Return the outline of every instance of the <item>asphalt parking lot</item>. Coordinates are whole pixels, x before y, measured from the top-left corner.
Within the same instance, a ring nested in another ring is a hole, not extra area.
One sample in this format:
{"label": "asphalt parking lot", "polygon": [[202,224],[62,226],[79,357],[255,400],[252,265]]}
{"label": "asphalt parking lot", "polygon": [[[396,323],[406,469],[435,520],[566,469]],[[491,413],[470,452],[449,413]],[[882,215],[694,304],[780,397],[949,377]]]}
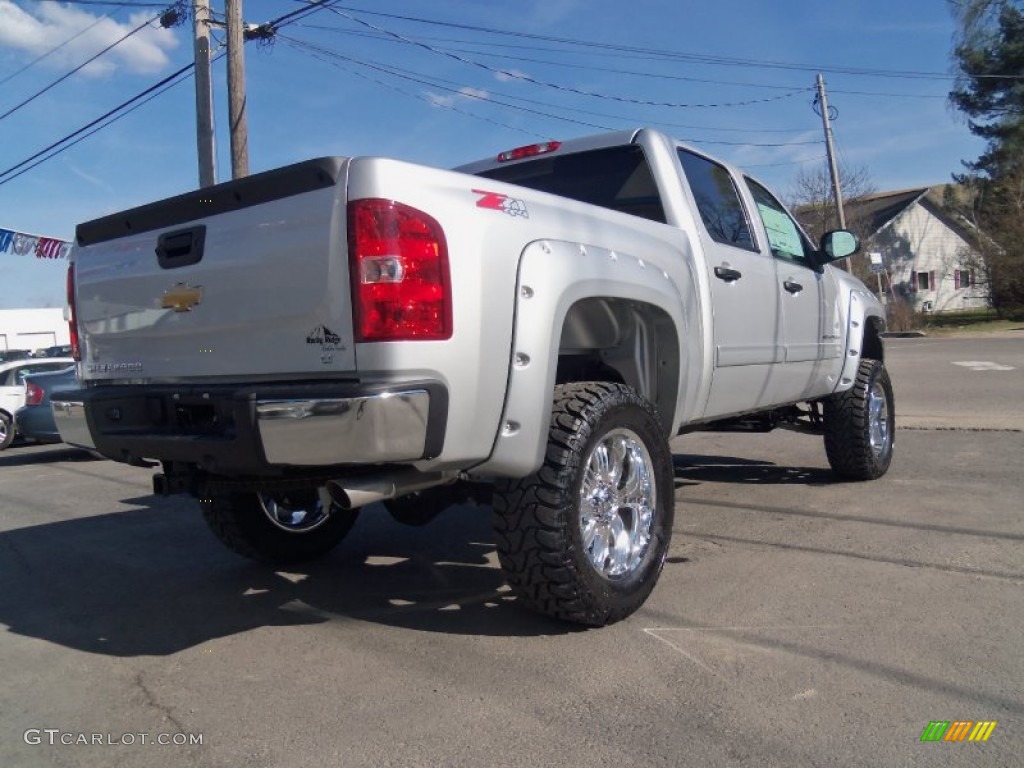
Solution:
{"label": "asphalt parking lot", "polygon": [[[231,555],[209,534],[190,499],[152,497],[149,474],[60,446],[15,446],[0,457],[0,766],[806,766],[1024,766],[1024,331],[1000,337],[890,340],[888,348],[898,410],[897,452],[889,475],[868,485],[833,481],[820,439],[781,431],[766,435],[694,434],[675,440],[678,510],[670,559],[650,601],[629,620],[598,630],[578,630],[525,613],[503,589],[486,508],[454,507],[426,528],[399,527],[378,507],[366,508],[351,536],[323,562],[287,572],[271,572]],[[988,741],[923,743],[921,735],[932,721],[996,721]]]}

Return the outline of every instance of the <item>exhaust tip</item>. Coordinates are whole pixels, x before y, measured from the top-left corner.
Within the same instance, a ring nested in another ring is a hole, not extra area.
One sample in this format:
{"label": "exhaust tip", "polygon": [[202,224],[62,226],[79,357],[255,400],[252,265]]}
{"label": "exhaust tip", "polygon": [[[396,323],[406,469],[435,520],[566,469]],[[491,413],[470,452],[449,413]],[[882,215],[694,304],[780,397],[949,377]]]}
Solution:
{"label": "exhaust tip", "polygon": [[335,481],[330,481],[326,484],[326,488],[332,502],[342,509],[347,511],[353,509],[352,501],[345,489]]}

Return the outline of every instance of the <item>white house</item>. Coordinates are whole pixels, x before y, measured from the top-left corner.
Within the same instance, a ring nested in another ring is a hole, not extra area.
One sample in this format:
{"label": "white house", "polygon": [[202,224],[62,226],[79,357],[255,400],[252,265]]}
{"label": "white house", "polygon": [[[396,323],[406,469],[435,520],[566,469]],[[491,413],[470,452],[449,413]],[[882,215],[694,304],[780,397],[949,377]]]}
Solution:
{"label": "white house", "polygon": [[845,208],[846,217],[865,235],[864,253],[881,252],[893,293],[911,302],[915,310],[926,312],[946,312],[985,308],[989,306],[987,278],[980,266],[980,260],[972,242],[974,238],[969,226],[947,211],[942,204],[944,185],[875,194],[851,201]]}
{"label": "white house", "polygon": [[0,352],[23,349],[32,351],[53,346],[69,344],[69,330],[62,308],[37,308],[35,309],[0,309]]}

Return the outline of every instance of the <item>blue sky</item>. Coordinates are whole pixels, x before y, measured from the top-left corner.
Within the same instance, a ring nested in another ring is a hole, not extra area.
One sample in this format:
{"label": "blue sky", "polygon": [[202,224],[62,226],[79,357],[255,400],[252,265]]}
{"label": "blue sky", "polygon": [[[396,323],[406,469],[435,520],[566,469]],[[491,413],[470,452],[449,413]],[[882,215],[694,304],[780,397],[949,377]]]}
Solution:
{"label": "blue sky", "polygon": [[[415,2],[411,0],[342,0],[281,28],[274,43],[246,45],[250,166],[253,173],[319,155],[384,155],[446,168],[540,139],[566,138],[639,125],[653,125],[749,170],[785,196],[799,171],[825,167],[821,120],[812,107],[815,73],[825,74],[830,103],[839,112],[833,128],[841,161],[865,169],[879,191],[946,182],[983,148],[947,104],[953,22],[943,0],[720,0],[714,3],[682,3],[677,0],[552,0]],[[162,10],[141,0],[104,5],[97,1],[0,0],[0,115],[0,145],[0,172],[10,169],[159,81],[192,60],[191,22],[168,30],[149,26],[19,108],[14,108]],[[189,77],[88,138],[17,177],[0,174],[0,228],[71,240],[76,223],[197,187],[194,81]],[[62,306],[65,262],[0,253],[0,308]],[[219,182],[230,178],[225,58],[213,65]],[[307,5],[301,0],[244,0],[245,20],[258,25]],[[223,12],[223,0],[213,0],[214,11]]]}

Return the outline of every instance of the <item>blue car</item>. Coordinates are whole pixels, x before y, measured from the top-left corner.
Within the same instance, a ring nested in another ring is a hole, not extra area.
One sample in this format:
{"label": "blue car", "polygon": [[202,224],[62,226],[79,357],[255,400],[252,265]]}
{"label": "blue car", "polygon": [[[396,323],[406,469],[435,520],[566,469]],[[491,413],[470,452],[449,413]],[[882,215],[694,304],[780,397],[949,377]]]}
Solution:
{"label": "blue car", "polygon": [[63,390],[77,389],[78,385],[75,368],[72,366],[58,371],[32,374],[25,377],[25,405],[15,411],[14,417],[17,434],[25,438],[44,443],[57,443],[63,441],[56,426],[50,403],[51,393]]}

